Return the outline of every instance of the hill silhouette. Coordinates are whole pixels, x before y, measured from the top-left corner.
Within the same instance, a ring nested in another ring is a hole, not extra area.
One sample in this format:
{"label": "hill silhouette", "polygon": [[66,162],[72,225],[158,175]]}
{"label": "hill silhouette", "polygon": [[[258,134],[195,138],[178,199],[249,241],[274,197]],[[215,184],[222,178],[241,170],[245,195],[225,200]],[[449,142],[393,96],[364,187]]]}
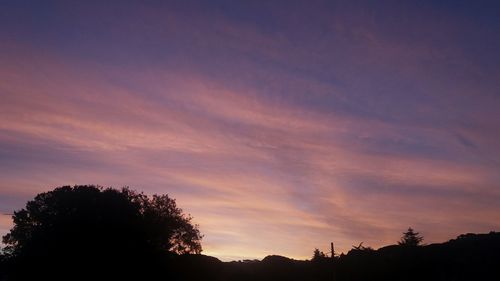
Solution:
{"label": "hill silhouette", "polygon": [[165,195],[148,197],[128,189],[105,189],[93,186],[59,187],[50,192],[40,194],[26,204],[25,208],[14,213],[14,227],[3,239],[8,246],[0,256],[0,280],[187,280],[242,281],[261,280],[319,281],[324,280],[346,281],[377,280],[497,280],[500,276],[500,233],[492,232],[485,234],[464,234],[447,242],[420,246],[422,238],[410,228],[398,245],[390,245],[376,250],[361,244],[347,253],[334,258],[327,257],[323,254],[315,254],[315,258],[310,260],[296,260],[276,255],[268,256],[260,261],[254,260],[223,262],[213,257],[201,255],[201,235],[189,216],[184,215],[181,209],[177,207],[174,200]]}
{"label": "hill silhouette", "polygon": [[382,280],[465,280],[497,280],[500,276],[500,232],[491,232],[486,234],[465,234],[447,242],[417,247],[402,247],[398,245],[390,245],[377,250],[369,249],[354,249],[343,255],[334,259],[327,258],[317,261],[305,260],[296,260],[280,256],[267,256],[261,261],[243,261],[223,262],[207,256],[192,256],[178,257],[181,264],[188,268],[197,268],[196,272],[186,275],[182,275],[184,269],[177,272],[184,277],[178,280],[240,280],[244,281],[261,280],[267,281],[274,280],[304,281],[323,280],[351,281]]}

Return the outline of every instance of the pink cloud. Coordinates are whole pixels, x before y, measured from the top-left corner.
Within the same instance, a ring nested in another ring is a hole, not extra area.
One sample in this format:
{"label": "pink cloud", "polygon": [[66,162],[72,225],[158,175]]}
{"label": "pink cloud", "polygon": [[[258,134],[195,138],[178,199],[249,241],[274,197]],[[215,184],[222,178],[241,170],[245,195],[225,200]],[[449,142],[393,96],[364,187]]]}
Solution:
{"label": "pink cloud", "polygon": [[[307,259],[315,247],[322,248],[334,240],[339,251],[347,252],[352,245],[361,242],[376,247],[397,241],[401,231],[411,224],[426,235],[427,241],[440,241],[468,231],[487,231],[498,226],[498,205],[483,206],[484,197],[498,198],[497,164],[487,165],[481,156],[487,153],[498,154],[496,134],[473,128],[462,128],[454,123],[448,128],[427,122],[391,121],[364,115],[360,112],[348,113],[335,109],[313,108],[292,99],[298,96],[315,101],[334,97],[336,103],[347,104],[363,95],[342,87],[290,71],[270,69],[254,70],[255,65],[241,58],[235,59],[235,68],[250,69],[249,78],[267,77],[269,84],[261,85],[214,77],[187,63],[178,69],[160,66],[136,64],[121,66],[45,53],[25,47],[0,56],[0,93],[0,147],[21,147],[10,155],[20,168],[10,168],[9,161],[0,162],[11,170],[1,173],[0,196],[15,194],[27,200],[39,192],[64,184],[128,185],[148,193],[169,193],[193,216],[205,235],[205,253],[223,257],[261,258],[269,253]],[[328,61],[329,44],[315,46],[313,53],[301,48],[291,48],[291,54],[279,50],[291,44],[288,38],[270,36],[257,31],[251,26],[232,26],[223,21],[214,24],[219,36],[214,39],[202,36],[206,27],[201,23],[195,27],[200,29],[196,42],[216,49],[221,38],[227,43],[226,47],[239,53],[255,53],[269,60],[307,73],[309,62]],[[336,30],[343,30],[367,44],[373,52],[338,74],[350,81],[360,80],[351,71],[365,67],[370,71],[387,68],[381,62],[389,58],[392,68],[402,70],[402,78],[423,75],[418,60],[431,51],[423,47],[408,49],[392,45],[390,41],[372,30],[346,30],[334,24]],[[463,147],[449,131],[456,131],[479,146],[478,152]],[[167,16],[165,34],[183,35],[176,28],[177,20]],[[486,114],[476,119],[488,129],[495,128],[495,121],[483,122],[491,116]],[[466,161],[447,158],[447,151],[468,159],[479,157],[482,161]],[[1,217],[0,228],[4,234],[9,225],[8,217]],[[22,149],[32,147],[42,158],[34,158]],[[435,110],[416,105],[419,113],[435,114]],[[290,95],[271,96],[271,93],[295,88]],[[438,149],[423,153],[412,151],[422,146]],[[386,100],[369,97],[375,103],[386,104]],[[244,45],[246,41],[259,42],[254,45]]]}

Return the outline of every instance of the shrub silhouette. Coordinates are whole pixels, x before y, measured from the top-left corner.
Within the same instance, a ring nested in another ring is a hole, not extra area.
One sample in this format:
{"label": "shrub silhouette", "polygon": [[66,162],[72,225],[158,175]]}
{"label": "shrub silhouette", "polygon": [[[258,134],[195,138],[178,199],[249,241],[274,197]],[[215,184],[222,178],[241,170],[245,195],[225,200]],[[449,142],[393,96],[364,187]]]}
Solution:
{"label": "shrub silhouette", "polygon": [[10,232],[2,238],[7,246],[4,250],[9,259],[17,261],[19,271],[12,273],[20,279],[26,279],[26,274],[32,274],[22,269],[30,266],[37,269],[37,276],[43,275],[48,278],[57,278],[55,267],[62,268],[66,271],[97,272],[107,272],[114,275],[115,269],[129,268],[129,272],[123,275],[131,274],[133,268],[138,273],[160,260],[157,255],[193,253],[200,253],[202,249],[200,242],[202,237],[197,226],[191,223],[191,217],[184,214],[176,205],[175,200],[165,195],[156,195],[149,197],[126,188],[120,190],[93,186],[66,186],[57,188],[52,191],[39,194],[32,200],[27,203],[25,208],[14,212],[13,219],[14,225]]}

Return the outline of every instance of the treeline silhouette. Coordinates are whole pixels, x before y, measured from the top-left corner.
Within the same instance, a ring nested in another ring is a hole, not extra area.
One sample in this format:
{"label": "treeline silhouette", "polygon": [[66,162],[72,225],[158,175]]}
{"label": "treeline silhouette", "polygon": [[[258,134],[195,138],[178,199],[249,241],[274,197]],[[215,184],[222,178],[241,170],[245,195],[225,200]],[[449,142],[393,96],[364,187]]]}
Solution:
{"label": "treeline silhouette", "polygon": [[485,234],[465,234],[442,244],[422,245],[423,237],[412,229],[408,229],[397,244],[375,249],[361,245],[352,248],[347,254],[331,257],[316,249],[311,260],[302,261],[279,256],[268,256],[261,261],[255,260],[222,262],[216,258],[200,254],[202,236],[198,229],[176,204],[175,200],[165,195],[146,196],[126,188],[120,190],[90,186],[65,186],[38,195],[26,204],[24,209],[14,212],[14,226],[2,241],[7,245],[0,256],[0,281],[21,280],[212,280],[216,281],[235,280],[247,281],[260,280],[286,280],[309,281],[334,280],[339,281],[386,280],[500,280],[500,233],[492,232]]}

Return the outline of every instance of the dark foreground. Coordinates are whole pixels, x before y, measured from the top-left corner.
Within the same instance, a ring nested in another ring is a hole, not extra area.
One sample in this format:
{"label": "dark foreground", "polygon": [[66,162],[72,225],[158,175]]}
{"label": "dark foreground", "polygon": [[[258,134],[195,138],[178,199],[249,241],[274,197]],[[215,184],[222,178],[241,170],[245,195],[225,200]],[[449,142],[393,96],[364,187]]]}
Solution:
{"label": "dark foreground", "polygon": [[141,258],[125,260],[108,253],[94,253],[94,255],[69,260],[62,257],[48,260],[40,259],[29,263],[22,260],[3,260],[0,264],[0,280],[222,280],[336,280],[340,281],[361,280],[500,280],[500,233],[492,232],[488,234],[467,234],[445,243],[414,247],[392,245],[375,250],[363,248],[351,250],[348,254],[332,259],[322,258],[311,261],[294,260],[279,256],[269,256],[260,261],[224,262],[212,257],[201,255],[177,255],[161,253],[145,253]]}

